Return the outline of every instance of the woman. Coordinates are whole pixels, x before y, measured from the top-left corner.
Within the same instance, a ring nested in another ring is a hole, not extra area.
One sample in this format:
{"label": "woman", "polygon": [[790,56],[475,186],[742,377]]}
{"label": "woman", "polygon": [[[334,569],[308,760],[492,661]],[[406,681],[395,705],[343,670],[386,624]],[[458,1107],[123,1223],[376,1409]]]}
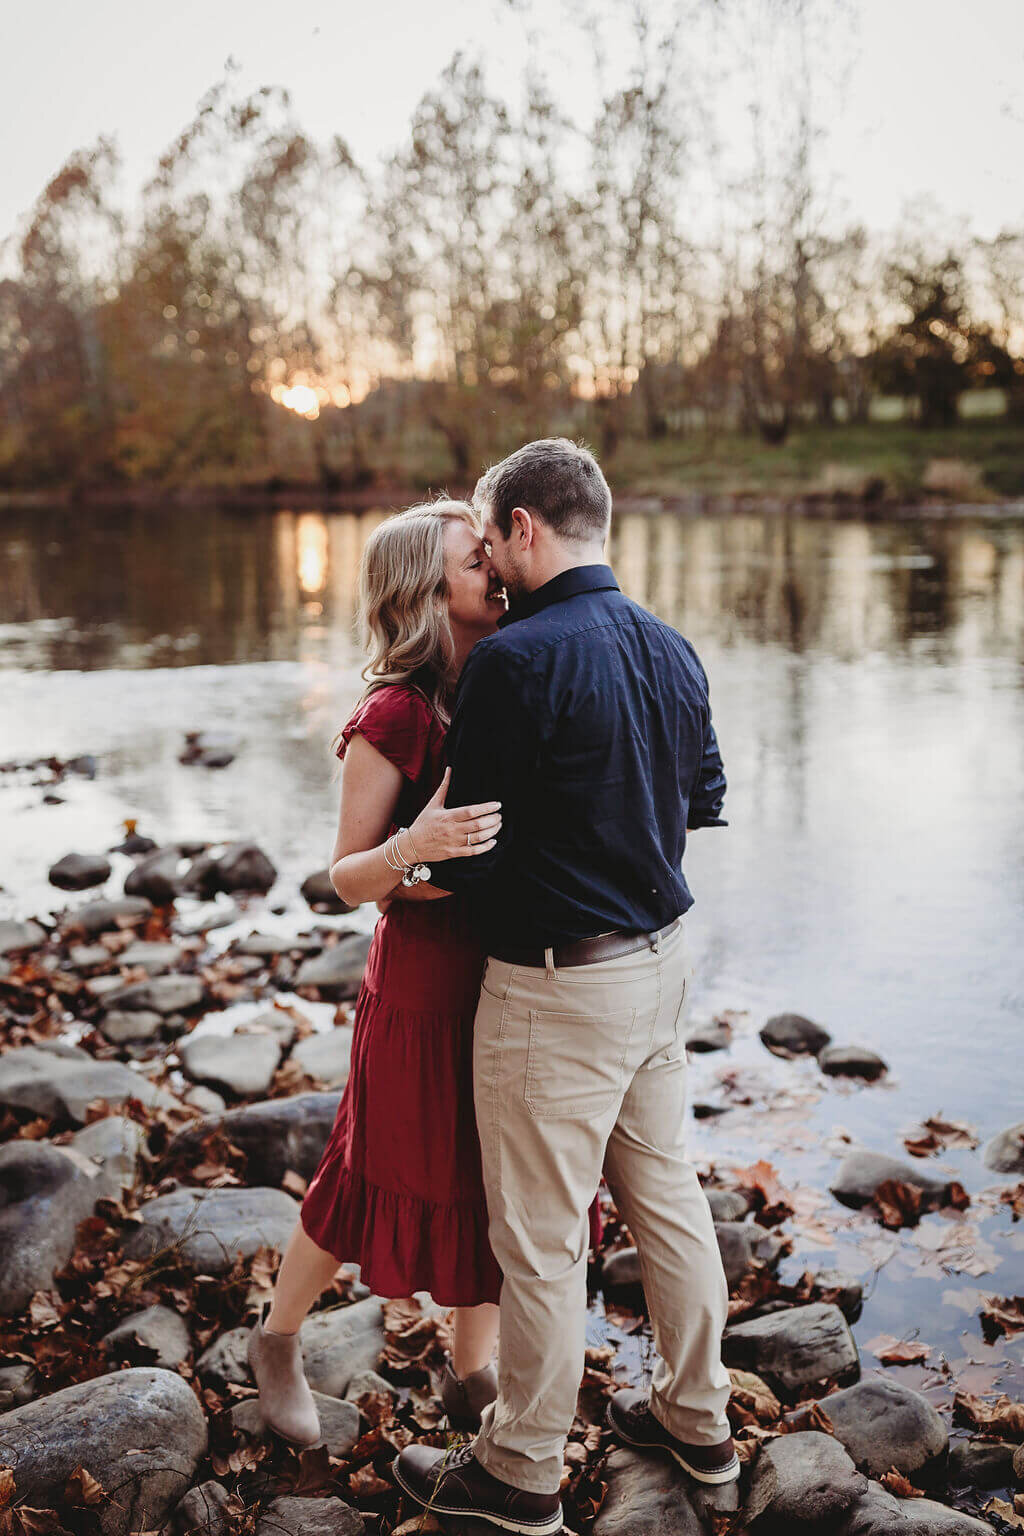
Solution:
{"label": "woman", "polygon": [[362,1280],[377,1294],[402,1298],[424,1289],[441,1306],[454,1307],[453,1357],[446,1366],[441,1395],[453,1427],[473,1429],[498,1390],[492,1356],[497,1334],[500,1273],[490,1249],[472,1095],[472,1029],[484,959],[466,899],[437,892],[418,871],[435,860],[475,856],[491,849],[501,822],[497,803],[448,810],[444,805],[443,745],[457,677],[476,640],[494,631],[506,602],[471,509],[462,502],[441,501],[412,509],[379,525],[366,544],[361,567],[361,611],[370,651],[367,693],[341,732],[336,751],[344,760],[342,801],[330,877],[340,897],[351,905],[374,901],[386,906],[372,943],[356,1008],[350,1075],[325,1152],[302,1205],[301,1218],[285,1252],[269,1310],[252,1331],[248,1354],[266,1423],[293,1444],[314,1444],[321,1436],[316,1406],[303,1372],[298,1328],[342,1262],[360,1263]]}

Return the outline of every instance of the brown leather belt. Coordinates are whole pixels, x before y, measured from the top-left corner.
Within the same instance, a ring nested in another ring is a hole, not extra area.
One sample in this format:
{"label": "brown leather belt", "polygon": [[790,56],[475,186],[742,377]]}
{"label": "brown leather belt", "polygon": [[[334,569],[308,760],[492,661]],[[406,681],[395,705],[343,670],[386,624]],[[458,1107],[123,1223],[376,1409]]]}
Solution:
{"label": "brown leather belt", "polygon": [[[617,931],[589,938],[565,942],[552,947],[553,964],[555,968],[570,968],[588,965],[617,958],[648,948],[654,950],[680,927],[681,919],[677,919],[661,930],[653,933],[629,931]],[[544,968],[547,964],[546,952],[542,949],[502,948],[490,951],[491,957],[510,964]]]}

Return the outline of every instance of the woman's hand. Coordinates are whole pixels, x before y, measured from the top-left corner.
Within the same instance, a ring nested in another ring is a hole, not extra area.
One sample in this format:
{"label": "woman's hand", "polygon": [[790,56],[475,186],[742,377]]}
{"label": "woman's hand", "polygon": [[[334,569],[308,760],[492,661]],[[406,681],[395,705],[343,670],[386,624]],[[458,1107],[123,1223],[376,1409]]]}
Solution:
{"label": "woman's hand", "polygon": [[448,810],[444,805],[452,772],[449,767],[445,772],[437,791],[412,824],[407,834],[399,839],[399,850],[402,857],[415,855],[415,862],[428,864],[452,858],[469,857],[488,852],[495,846],[497,834],[501,827],[500,802],[491,802]]}

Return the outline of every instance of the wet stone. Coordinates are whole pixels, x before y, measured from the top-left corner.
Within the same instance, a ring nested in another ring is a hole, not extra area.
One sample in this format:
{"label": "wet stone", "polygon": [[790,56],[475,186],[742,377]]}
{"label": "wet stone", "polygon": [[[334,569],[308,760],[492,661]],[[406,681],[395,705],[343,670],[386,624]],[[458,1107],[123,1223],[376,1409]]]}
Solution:
{"label": "wet stone", "polygon": [[685,1043],[687,1051],[700,1054],[715,1052],[728,1049],[732,1040],[731,1032],[727,1026],[713,1024],[694,1029],[687,1035]]}
{"label": "wet stone", "polygon": [[130,1233],[124,1249],[127,1258],[145,1259],[173,1246],[178,1264],[195,1273],[220,1274],[231,1268],[236,1254],[251,1258],[261,1246],[283,1250],[298,1218],[298,1204],[281,1189],[231,1187],[203,1190],[183,1187],[149,1201],[138,1207],[141,1224]]}
{"label": "wet stone", "polygon": [[606,1497],[593,1527],[594,1536],[702,1536],[705,1528],[691,1500],[692,1485],[671,1458],[640,1455],[627,1447],[616,1447],[609,1454],[604,1473],[608,1486]]}
{"label": "wet stone", "polygon": [[100,933],[141,924],[153,910],[151,902],[141,897],[127,897],[116,900],[97,900],[86,904],[65,914],[61,922],[61,928],[64,933],[81,932],[87,937],[94,937]]}
{"label": "wet stone", "polygon": [[221,1115],[212,1115],[176,1133],[167,1149],[167,1160],[199,1158],[203,1140],[213,1131],[222,1130],[230,1142],[239,1147],[247,1157],[246,1178],[251,1183],[278,1187],[287,1171],[292,1170],[307,1180],[311,1179],[317,1168],[336,1116],[340,1095],[336,1092],[317,1092],[236,1107]]}
{"label": "wet stone", "polygon": [[840,1444],[829,1435],[816,1431],[799,1431],[764,1444],[752,1470],[747,1509],[749,1519],[767,1514],[772,1524],[787,1529],[793,1526],[820,1526],[841,1516],[867,1491],[867,1479],[855,1469],[853,1461]]}
{"label": "wet stone", "polygon": [[749,1209],[747,1198],[736,1190],[710,1187],[705,1187],[704,1191],[711,1209],[713,1219],[716,1223],[741,1221]]}
{"label": "wet stone", "polygon": [[189,1490],[176,1509],[174,1519],[177,1536],[227,1536],[231,1523],[227,1507],[231,1496],[223,1485],[211,1479]]}
{"label": "wet stone", "polygon": [[164,975],[126,986],[106,995],[106,1008],[115,1008],[122,1011],[153,1011],[163,1015],[191,1011],[202,1006],[205,996],[201,979],[191,975]]}
{"label": "wet stone", "polygon": [[32,921],[22,922],[9,919],[0,919],[0,956],[12,956],[41,946],[47,940],[47,933],[40,925]]}
{"label": "wet stone", "polygon": [[100,1098],[115,1108],[134,1097],[147,1106],[174,1107],[177,1101],[169,1094],[150,1083],[147,1078],[118,1062],[96,1061],[81,1051],[70,1057],[39,1045],[10,1049],[0,1059],[0,1104],[16,1109],[27,1109],[50,1118],[84,1124],[92,1101]]}
{"label": "wet stone", "polygon": [[314,872],[304,880],[300,888],[301,895],[313,910],[323,914],[342,915],[354,910],[340,899],[331,884],[329,869]]}
{"label": "wet stone", "polygon": [[846,1155],[830,1188],[833,1195],[846,1205],[857,1208],[870,1202],[879,1186],[890,1180],[915,1186],[931,1201],[940,1202],[944,1200],[949,1189],[949,1182],[935,1179],[923,1173],[921,1169],[883,1154],[859,1148]]}
{"label": "wet stone", "polygon": [[888,1071],[887,1063],[875,1053],[863,1047],[829,1045],[818,1054],[818,1064],[826,1075],[859,1078],[871,1081],[877,1080]]}
{"label": "wet stone", "polygon": [[993,1171],[1007,1174],[1024,1175],[1024,1121],[1003,1130],[988,1142],[984,1148],[983,1159],[986,1167]]}
{"label": "wet stone", "polygon": [[730,1292],[735,1289],[756,1259],[770,1264],[778,1258],[781,1245],[780,1240],[756,1224],[740,1222],[717,1222],[714,1226]]}
{"label": "wet stone", "polygon": [[251,1383],[251,1375],[248,1365],[247,1352],[250,1329],[246,1327],[238,1327],[227,1331],[210,1344],[196,1362],[196,1372],[201,1380],[219,1392],[225,1393],[229,1385],[247,1385]]}
{"label": "wet stone", "polygon": [[111,876],[111,865],[103,855],[86,855],[71,853],[66,855],[50,868],[48,878],[51,884],[63,890],[76,891],[87,889],[104,883]]}
{"label": "wet stone", "polygon": [[77,1224],[91,1214],[98,1198],[111,1192],[97,1167],[76,1159],[48,1143],[13,1140],[0,1148],[0,1314],[21,1312],[36,1291],[50,1289],[55,1271],[63,1266],[73,1253]]}
{"label": "wet stone", "polygon": [[1005,1487],[1014,1481],[1013,1461],[1016,1448],[1013,1443],[976,1437],[954,1442],[950,1448],[948,1466],[950,1482],[985,1489]]}
{"label": "wet stone", "polygon": [[27,1363],[20,1362],[0,1367],[0,1414],[33,1400],[36,1394],[37,1378],[35,1368]]}
{"label": "wet stone", "polygon": [[346,1307],[311,1314],[302,1325],[300,1333],[306,1376],[312,1389],[340,1399],[346,1396],[349,1384],[356,1373],[377,1367],[385,1341],[382,1303],[378,1298],[373,1297]]}
{"label": "wet stone", "polygon": [[358,1510],[336,1497],[318,1498],[280,1496],[271,1501],[256,1519],[256,1536],[363,1536],[365,1528],[363,1517]]}
{"label": "wet stone", "polygon": [[296,988],[313,988],[324,998],[331,1001],[348,1000],[356,997],[360,987],[372,936],[365,934],[351,934],[319,955],[307,959],[300,967],[295,979]]}
{"label": "wet stone", "polygon": [[[332,1456],[343,1457],[352,1448],[361,1433],[361,1414],[352,1402],[315,1392],[314,1399],[320,1420],[322,1435],[318,1444],[325,1445]],[[232,1421],[235,1427],[254,1438],[264,1438],[268,1436],[257,1398],[249,1398],[235,1405],[231,1412]]]}
{"label": "wet stone", "polygon": [[892,1467],[908,1476],[916,1474],[944,1455],[948,1444],[948,1432],[942,1419],[924,1396],[886,1376],[872,1375],[823,1399],[822,1404],[832,1423],[836,1437],[846,1448],[856,1465],[871,1477],[879,1478]]}
{"label": "wet stone", "polygon": [[863,1300],[863,1286],[860,1280],[838,1269],[826,1269],[816,1273],[813,1277],[812,1290],[812,1299],[832,1302],[839,1307],[848,1321],[854,1321],[860,1316]]}
{"label": "wet stone", "polygon": [[158,1367],[172,1369],[188,1358],[191,1348],[189,1331],[182,1316],[165,1306],[153,1305],[124,1319],[102,1338],[102,1346],[113,1360],[138,1360],[141,1353],[138,1346],[155,1352],[149,1362]]}
{"label": "wet stone", "polygon": [[827,1030],[801,1015],[786,1013],[771,1017],[758,1033],[766,1047],[774,1053],[789,1056],[805,1054],[816,1056],[831,1040],[831,1036]]}
{"label": "wet stone", "polygon": [[723,1340],[723,1359],[726,1365],[755,1372],[787,1394],[794,1394],[803,1387],[852,1373],[858,1366],[857,1349],[845,1318],[836,1305],[812,1303],[734,1324],[726,1329]]}

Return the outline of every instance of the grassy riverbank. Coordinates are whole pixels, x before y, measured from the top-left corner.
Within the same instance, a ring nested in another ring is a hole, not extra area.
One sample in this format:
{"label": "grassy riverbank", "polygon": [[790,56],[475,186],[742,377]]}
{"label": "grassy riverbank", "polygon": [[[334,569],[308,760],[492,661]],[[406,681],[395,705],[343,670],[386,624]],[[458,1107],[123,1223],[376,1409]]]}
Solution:
{"label": "grassy riverbank", "polygon": [[[981,504],[1024,499],[1024,424],[1005,419],[967,419],[948,430],[923,430],[911,423],[885,422],[794,429],[783,445],[769,446],[757,437],[738,433],[671,435],[657,442],[624,436],[610,455],[594,442],[617,497],[696,497],[794,499],[827,511],[832,505]],[[473,484],[455,473],[440,436],[420,429],[400,439],[375,442],[360,476],[337,475],[326,484],[301,470],[302,454],[289,458],[293,472],[281,474],[267,470],[206,472],[201,479],[159,482],[105,482],[74,486],[63,484],[0,490],[0,508],[50,504],[145,504],[231,500],[254,504],[293,502],[297,496],[344,505],[399,505],[442,488],[453,494],[468,494]],[[562,423],[552,423],[552,430],[569,430]]]}

